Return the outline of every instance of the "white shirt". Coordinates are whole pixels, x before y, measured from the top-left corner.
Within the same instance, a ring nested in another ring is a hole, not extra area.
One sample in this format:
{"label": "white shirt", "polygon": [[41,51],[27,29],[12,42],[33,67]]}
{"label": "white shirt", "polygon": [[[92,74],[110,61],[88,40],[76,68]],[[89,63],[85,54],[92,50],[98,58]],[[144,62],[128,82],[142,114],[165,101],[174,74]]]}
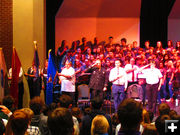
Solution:
{"label": "white shirt", "polygon": [[113,84],[120,85],[124,85],[126,90],[127,86],[127,75],[124,69],[120,67],[119,68],[119,75],[121,76],[122,74],[122,77],[113,82],[112,81],[116,79],[118,76],[118,70],[116,66],[115,68],[111,69],[109,77],[109,81],[113,83]]}
{"label": "white shirt", "polygon": [[61,91],[68,92],[75,92],[75,71],[71,66],[69,69],[65,68],[61,71],[61,74],[71,76],[73,77],[70,79],[65,78],[67,77],[60,76],[61,84]]}
{"label": "white shirt", "polygon": [[[17,82],[22,82],[23,80],[23,70],[21,66],[19,74],[19,81]],[[12,77],[12,68],[10,68],[9,71],[8,76],[11,77]]]}
{"label": "white shirt", "polygon": [[[135,65],[134,64],[132,68],[132,65],[130,64],[126,64],[125,67],[125,71],[129,70],[133,68],[136,68],[136,70],[134,70],[134,82],[138,81],[137,80],[137,75],[139,71],[139,67]],[[132,78],[133,72],[129,72],[128,74],[127,72],[127,78],[129,82],[133,82]]]}
{"label": "white shirt", "polygon": [[159,69],[155,68],[151,69],[151,68],[147,69],[146,69],[141,72],[143,72],[146,79],[146,83],[149,84],[156,84],[160,81],[158,80],[163,77]]}

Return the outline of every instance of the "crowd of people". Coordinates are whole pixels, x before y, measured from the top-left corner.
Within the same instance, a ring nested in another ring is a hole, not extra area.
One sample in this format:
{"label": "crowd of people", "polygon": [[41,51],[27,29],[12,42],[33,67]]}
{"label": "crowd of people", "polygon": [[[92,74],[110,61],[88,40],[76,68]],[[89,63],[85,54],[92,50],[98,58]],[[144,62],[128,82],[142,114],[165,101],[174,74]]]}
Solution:
{"label": "crowd of people", "polygon": [[[146,41],[142,49],[135,40],[132,44],[127,44],[126,38],[122,38],[120,43],[114,43],[113,37],[109,37],[107,42],[99,42],[97,37],[94,38],[94,42],[86,41],[86,37],[82,37],[82,42],[78,41],[73,42],[70,49],[67,43],[64,39],[57,51],[56,60],[57,71],[55,77],[47,79],[47,75],[48,61],[46,61],[45,66],[42,70],[34,67],[34,64],[28,69],[27,76],[30,93],[30,99],[29,108],[22,108],[22,102],[21,98],[19,104],[17,111],[12,105],[14,100],[10,97],[4,97],[5,101],[10,102],[10,106],[3,102],[3,106],[0,106],[1,110],[0,117],[3,118],[2,127],[1,127],[6,134],[46,134],[58,135],[63,134],[97,135],[104,134],[102,135],[112,134],[121,135],[132,134],[158,134],[164,134],[164,120],[173,119],[179,119],[179,115],[174,110],[170,110],[170,107],[164,102],[174,102],[175,99],[178,99],[180,76],[180,44],[179,40],[174,48],[171,39],[167,43],[167,48],[163,48],[161,41],[158,41],[156,47],[152,47],[149,41]],[[82,111],[78,106],[78,91],[80,84],[87,84],[89,90],[91,102],[91,106],[86,108]],[[46,97],[46,91],[47,83],[53,81],[54,89],[60,92],[60,95],[56,96],[53,103],[47,106],[40,97],[40,91],[43,87]],[[114,108],[115,110],[113,115],[106,114],[102,111],[104,100],[111,102],[113,98]],[[152,115],[159,116],[153,124],[152,120]],[[146,100],[147,99],[148,108],[146,111]],[[159,114],[157,112],[157,101],[159,104],[158,110]],[[39,69],[38,74],[40,75],[36,77],[37,69]],[[2,128],[5,124],[6,128]]]}
{"label": "crowd of people", "polygon": [[[113,37],[109,37],[107,43],[103,42],[99,42],[97,37],[94,38],[94,42],[89,41],[87,42],[85,37],[83,37],[82,42],[78,41],[74,41],[70,50],[67,45],[67,41],[63,40],[61,45],[57,51],[57,61],[59,69],[59,76],[61,76],[59,79],[61,83],[61,91],[65,93],[70,95],[70,93],[76,104],[77,103],[78,95],[78,86],[83,83],[87,83],[90,89],[90,94],[92,98],[96,96],[100,96],[101,98],[109,100],[113,97],[115,106],[115,110],[117,111],[117,107],[121,101],[127,97],[132,97],[132,89],[137,89],[138,96],[135,96],[144,102],[142,103],[145,104],[146,97],[148,100],[148,104],[150,110],[155,112],[157,97],[159,103],[166,100],[173,102],[178,95],[179,88],[180,74],[180,44],[179,40],[174,48],[172,41],[170,39],[167,43],[167,47],[163,48],[161,41],[157,41],[156,47],[152,47],[149,41],[146,41],[142,49],[135,40],[132,44],[127,44],[126,38],[121,39],[120,43],[114,43]],[[64,88],[65,87],[73,86],[72,90]],[[89,79],[88,77],[87,73],[90,73]]]}
{"label": "crowd of people", "polygon": [[119,105],[116,113],[111,114],[104,113],[103,108],[103,99],[99,97],[91,98],[91,105],[86,107],[82,110],[78,107],[73,107],[72,98],[66,94],[62,94],[59,99],[57,103],[53,103],[48,106],[44,103],[42,98],[37,96],[32,99],[29,104],[29,108],[18,109],[14,107],[14,99],[10,96],[6,96],[3,100],[3,105],[0,105],[1,110],[0,113],[0,135],[59,135],[142,135],[161,135],[170,134],[172,131],[168,129],[165,120],[173,120],[177,121],[174,126],[178,127],[173,130],[174,135],[178,134],[180,129],[178,128],[180,120],[180,116],[175,110],[171,109],[167,103],[161,103],[158,107],[158,114],[155,115],[152,111],[148,111],[143,107],[142,103],[131,98],[128,98],[122,101]]}

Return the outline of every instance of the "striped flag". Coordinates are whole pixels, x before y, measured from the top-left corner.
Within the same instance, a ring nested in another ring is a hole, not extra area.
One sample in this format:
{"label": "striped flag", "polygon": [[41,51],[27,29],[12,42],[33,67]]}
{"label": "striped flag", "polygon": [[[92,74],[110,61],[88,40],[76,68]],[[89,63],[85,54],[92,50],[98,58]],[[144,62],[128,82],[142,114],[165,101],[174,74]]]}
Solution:
{"label": "striped flag", "polygon": [[51,104],[53,101],[53,86],[54,78],[56,74],[57,69],[56,68],[55,61],[53,56],[51,50],[49,50],[48,66],[47,73],[47,80],[46,95],[46,104]]}
{"label": "striped flag", "polygon": [[0,100],[1,102],[4,97],[4,91],[5,81],[5,77],[7,70],[5,61],[4,54],[2,48],[0,48]]}

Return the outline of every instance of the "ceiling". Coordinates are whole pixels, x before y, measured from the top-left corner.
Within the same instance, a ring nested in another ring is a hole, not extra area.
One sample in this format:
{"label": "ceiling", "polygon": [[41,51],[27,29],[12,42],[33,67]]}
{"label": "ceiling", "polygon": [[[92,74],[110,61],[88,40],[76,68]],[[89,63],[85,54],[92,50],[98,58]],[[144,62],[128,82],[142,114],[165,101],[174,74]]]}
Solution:
{"label": "ceiling", "polygon": [[180,0],[176,0],[173,7],[169,16],[169,18],[174,19],[180,19]]}
{"label": "ceiling", "polygon": [[69,18],[82,17],[103,17],[101,18],[110,17],[132,17],[136,18],[140,16],[140,14],[141,0],[64,0],[56,16],[56,17],[61,18],[66,18],[71,17]]}
{"label": "ceiling", "polygon": [[[140,16],[141,0],[64,0],[58,12],[57,13],[56,17],[61,18],[72,18],[91,17],[99,17],[106,18],[113,17],[132,17],[136,18]],[[180,0],[176,0],[173,7],[169,17],[170,18],[180,19]]]}

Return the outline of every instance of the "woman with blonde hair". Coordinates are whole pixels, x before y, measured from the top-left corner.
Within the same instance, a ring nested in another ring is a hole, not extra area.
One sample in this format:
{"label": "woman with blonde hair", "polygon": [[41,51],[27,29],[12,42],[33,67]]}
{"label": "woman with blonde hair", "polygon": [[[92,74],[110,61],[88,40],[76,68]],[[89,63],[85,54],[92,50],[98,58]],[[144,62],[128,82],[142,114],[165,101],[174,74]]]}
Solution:
{"label": "woman with blonde hair", "polygon": [[108,135],[109,124],[106,118],[107,117],[105,117],[102,115],[98,115],[95,117],[94,118],[92,122],[91,129],[91,135]]}

